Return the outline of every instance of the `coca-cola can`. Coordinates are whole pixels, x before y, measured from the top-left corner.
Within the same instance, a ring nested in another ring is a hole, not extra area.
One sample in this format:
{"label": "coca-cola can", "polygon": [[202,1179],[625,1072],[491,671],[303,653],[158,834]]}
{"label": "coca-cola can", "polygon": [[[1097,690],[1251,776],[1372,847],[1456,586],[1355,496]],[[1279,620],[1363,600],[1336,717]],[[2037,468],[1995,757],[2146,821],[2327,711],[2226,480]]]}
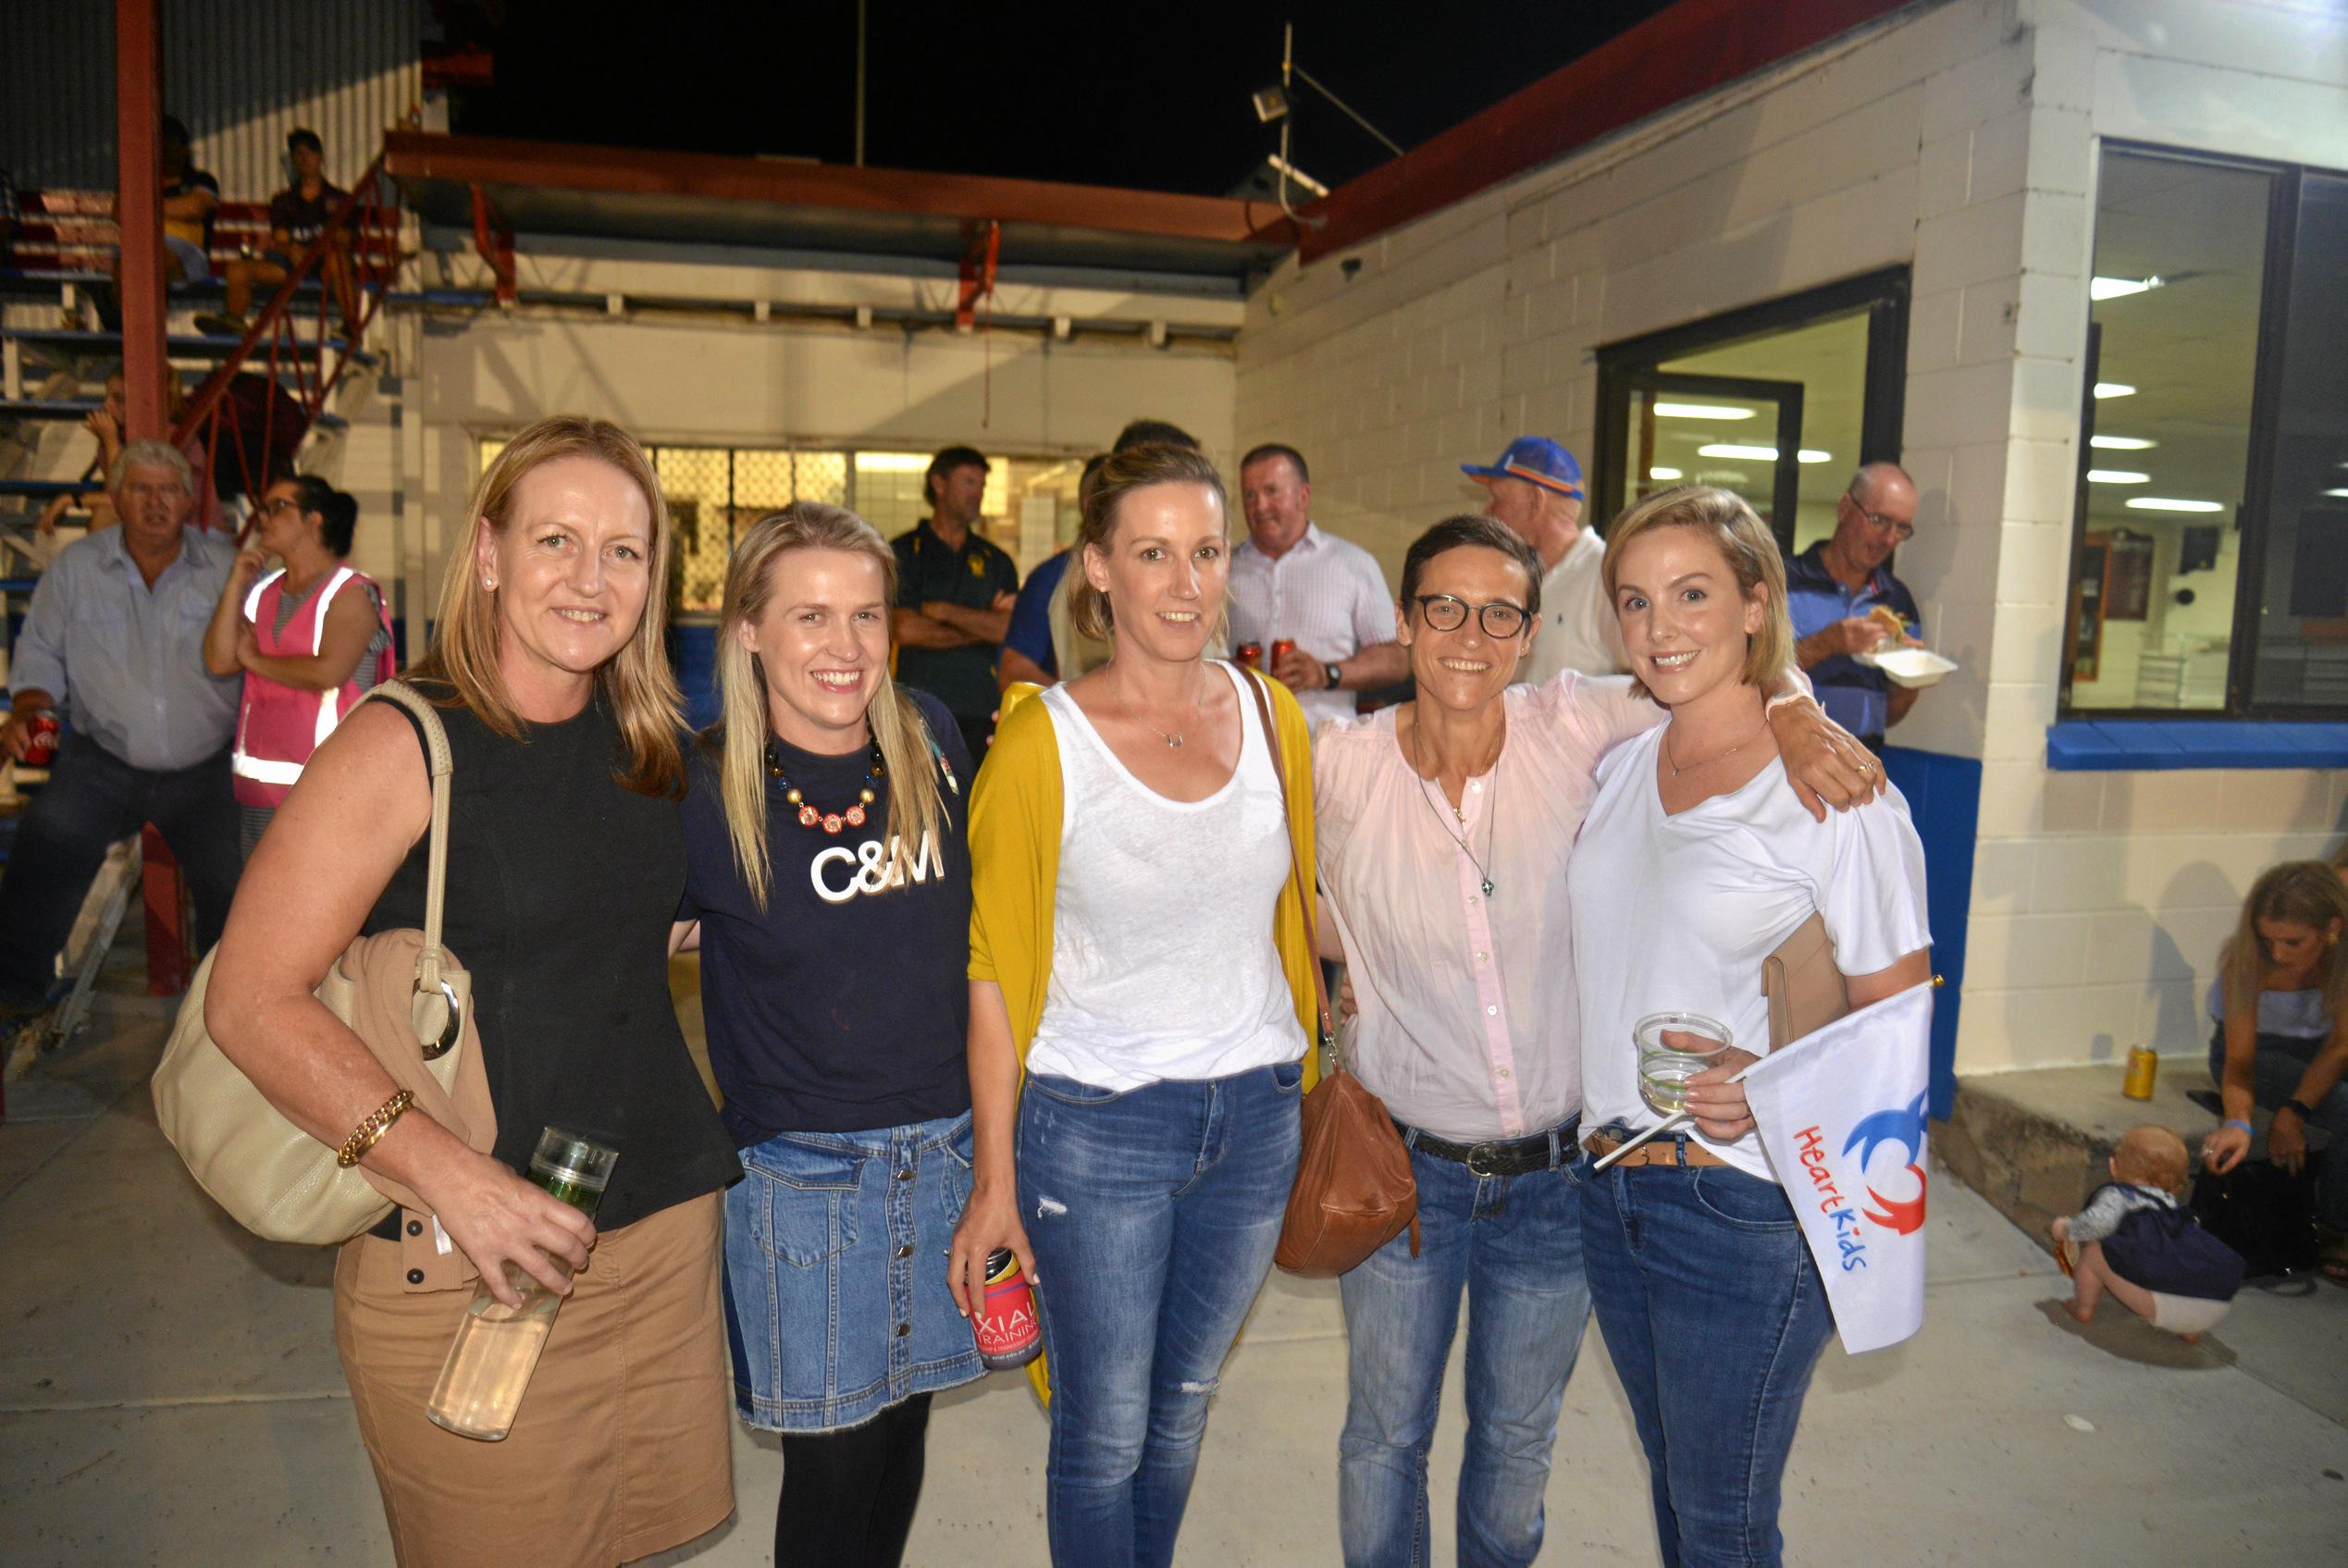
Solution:
{"label": "coca-cola can", "polygon": [[1270,646],[1270,655],[1273,672],[1277,673],[1287,657],[1295,651],[1297,645],[1293,639],[1281,638],[1273,640]]}
{"label": "coca-cola can", "polygon": [[21,760],[24,766],[44,768],[53,762],[58,747],[60,723],[54,710],[44,709],[32,711],[26,721],[27,745]]}
{"label": "coca-cola can", "polygon": [[1261,670],[1263,661],[1263,648],[1260,643],[1252,641],[1239,644],[1234,651],[1240,664],[1250,669]]}
{"label": "coca-cola can", "polygon": [[1032,1288],[1020,1268],[1016,1255],[1007,1249],[997,1249],[989,1255],[982,1303],[972,1322],[982,1362],[990,1371],[1018,1367],[1032,1362],[1042,1352],[1040,1324]]}

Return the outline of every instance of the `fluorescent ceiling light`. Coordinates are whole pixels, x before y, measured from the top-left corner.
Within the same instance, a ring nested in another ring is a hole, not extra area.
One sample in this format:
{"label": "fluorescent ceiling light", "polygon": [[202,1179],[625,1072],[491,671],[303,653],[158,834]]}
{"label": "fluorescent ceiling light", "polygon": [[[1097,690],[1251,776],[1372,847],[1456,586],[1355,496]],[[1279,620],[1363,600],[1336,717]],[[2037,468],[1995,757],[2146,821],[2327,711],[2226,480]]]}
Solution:
{"label": "fluorescent ceiling light", "polygon": [[1699,448],[1699,454],[1706,457],[1748,459],[1761,461],[1773,461],[1777,456],[1777,450],[1772,446],[1729,443],[1712,443]]}
{"label": "fluorescent ceiling light", "polygon": [[1833,456],[1831,452],[1815,449],[1798,449],[1798,461],[1802,463],[1823,463],[1832,461]]}
{"label": "fluorescent ceiling light", "polygon": [[2156,276],[2138,279],[2096,276],[2091,278],[2090,299],[2096,302],[2131,296],[2162,287],[2163,279]]}
{"label": "fluorescent ceiling light", "polygon": [[1678,480],[1684,477],[1683,471],[1677,467],[1661,466],[1651,466],[1649,471],[1650,479],[1667,481]]}
{"label": "fluorescent ceiling light", "polygon": [[2222,503],[2209,500],[2151,497],[2130,498],[2126,503],[2129,508],[2156,512],[2192,513],[2218,512],[2225,510]]}
{"label": "fluorescent ceiling light", "polygon": [[2153,439],[2126,436],[2098,434],[2090,438],[2090,445],[2093,449],[2117,451],[2138,451],[2150,450],[2158,444]]}
{"label": "fluorescent ceiling light", "polygon": [[2135,386],[2124,383],[2099,381],[2094,386],[2094,395],[2098,401],[2132,395],[2138,390]]}
{"label": "fluorescent ceiling light", "polygon": [[2325,496],[2334,498],[2348,499],[2348,488],[2337,488],[2328,489],[2322,492]]}
{"label": "fluorescent ceiling light", "polygon": [[928,455],[917,453],[862,451],[856,453],[855,467],[860,473],[918,473],[926,471],[932,460]]}
{"label": "fluorescent ceiling light", "polygon": [[1653,405],[1652,412],[1656,416],[1662,417],[1730,421],[1749,419],[1755,415],[1752,409],[1732,405],[1667,401],[1659,401]]}
{"label": "fluorescent ceiling light", "polygon": [[2111,469],[2090,469],[2085,475],[2089,483],[2120,485],[2131,485],[2147,482],[2150,476],[2146,474],[2133,471]]}

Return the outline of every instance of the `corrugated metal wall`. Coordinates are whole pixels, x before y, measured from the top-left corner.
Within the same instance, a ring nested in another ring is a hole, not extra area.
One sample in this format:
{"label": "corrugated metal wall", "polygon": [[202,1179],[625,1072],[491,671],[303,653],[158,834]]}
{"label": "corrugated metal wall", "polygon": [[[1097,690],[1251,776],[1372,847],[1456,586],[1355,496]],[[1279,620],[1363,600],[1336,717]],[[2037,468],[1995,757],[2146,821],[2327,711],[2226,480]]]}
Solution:
{"label": "corrugated metal wall", "polygon": [[[346,185],[371,163],[386,130],[404,118],[420,99],[420,34],[427,0],[162,0],[164,103],[194,134],[197,167],[211,170],[230,200],[263,200],[287,183],[283,136],[297,125],[315,130],[326,142],[327,177]],[[111,189],[115,182],[112,0],[0,0],[0,160],[22,188]]]}

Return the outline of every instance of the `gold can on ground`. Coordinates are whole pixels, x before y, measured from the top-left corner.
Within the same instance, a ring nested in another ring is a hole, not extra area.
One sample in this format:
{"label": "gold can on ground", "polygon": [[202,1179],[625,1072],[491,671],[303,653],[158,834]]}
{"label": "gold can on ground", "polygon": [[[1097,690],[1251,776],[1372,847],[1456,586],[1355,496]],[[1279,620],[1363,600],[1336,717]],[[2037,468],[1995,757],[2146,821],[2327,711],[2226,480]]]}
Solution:
{"label": "gold can on ground", "polygon": [[2134,1100],[2144,1101],[2153,1098],[2156,1078],[2158,1057],[2150,1048],[2142,1045],[2132,1048],[2128,1054],[2122,1095]]}

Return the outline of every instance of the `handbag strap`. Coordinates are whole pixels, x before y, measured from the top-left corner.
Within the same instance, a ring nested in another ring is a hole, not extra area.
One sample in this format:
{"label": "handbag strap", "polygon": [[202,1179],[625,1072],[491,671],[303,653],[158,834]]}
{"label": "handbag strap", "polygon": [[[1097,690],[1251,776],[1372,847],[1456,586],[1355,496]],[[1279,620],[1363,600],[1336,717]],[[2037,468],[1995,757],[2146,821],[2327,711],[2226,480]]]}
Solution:
{"label": "handbag strap", "polygon": [[415,992],[421,995],[439,994],[448,1005],[438,1027],[426,1021],[430,1012],[413,1010],[419,1042],[428,1061],[453,1045],[461,1026],[461,1003],[443,973],[445,953],[442,947],[452,758],[445,729],[435,705],[414,686],[396,679],[379,684],[366,695],[396,703],[414,719],[425,741],[430,778],[431,800],[423,944],[416,959]]}
{"label": "handbag strap", "polygon": [[1320,1043],[1336,1056],[1336,1036],[1317,944],[1316,898],[1305,879],[1292,827],[1288,784],[1281,745],[1268,698],[1267,678],[1254,671],[1246,671],[1247,682],[1270,751],[1283,807],[1283,826],[1290,842],[1292,885],[1299,898],[1307,941],[1308,963],[1316,996]]}

